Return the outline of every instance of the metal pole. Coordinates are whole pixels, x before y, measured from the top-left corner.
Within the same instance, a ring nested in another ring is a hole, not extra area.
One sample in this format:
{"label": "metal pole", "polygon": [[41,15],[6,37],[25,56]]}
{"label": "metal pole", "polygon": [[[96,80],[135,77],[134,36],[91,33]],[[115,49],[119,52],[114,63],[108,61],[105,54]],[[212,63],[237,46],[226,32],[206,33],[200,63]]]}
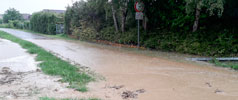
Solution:
{"label": "metal pole", "polygon": [[140,20],[138,18],[138,49],[140,46],[140,30],[139,32],[140,26]]}

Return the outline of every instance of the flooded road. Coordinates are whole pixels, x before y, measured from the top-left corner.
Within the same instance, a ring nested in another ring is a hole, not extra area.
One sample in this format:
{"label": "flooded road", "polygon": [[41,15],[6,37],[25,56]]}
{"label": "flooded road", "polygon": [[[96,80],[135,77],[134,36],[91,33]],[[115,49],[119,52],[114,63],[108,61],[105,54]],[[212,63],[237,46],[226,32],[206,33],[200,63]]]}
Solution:
{"label": "flooded road", "polygon": [[[238,71],[229,70],[224,68],[215,67],[210,65],[205,65],[183,61],[182,57],[179,59],[166,59],[166,57],[160,56],[147,56],[145,52],[145,54],[139,54],[132,51],[128,51],[121,48],[115,48],[89,43],[77,41],[70,41],[55,39],[39,38],[32,35],[24,35],[22,36],[18,34],[30,34],[25,32],[15,30],[7,29],[0,29],[7,32],[20,37],[21,38],[32,42],[48,50],[58,54],[63,57],[67,58],[80,64],[84,66],[87,66],[106,77],[106,81],[105,84],[110,85],[123,85],[125,90],[134,91],[140,89],[144,89],[146,93],[139,94],[137,99],[140,100],[236,100],[238,97]],[[118,100],[123,99],[116,96],[111,96],[109,95],[102,99],[111,100]],[[173,54],[169,54],[167,55],[173,56]]]}

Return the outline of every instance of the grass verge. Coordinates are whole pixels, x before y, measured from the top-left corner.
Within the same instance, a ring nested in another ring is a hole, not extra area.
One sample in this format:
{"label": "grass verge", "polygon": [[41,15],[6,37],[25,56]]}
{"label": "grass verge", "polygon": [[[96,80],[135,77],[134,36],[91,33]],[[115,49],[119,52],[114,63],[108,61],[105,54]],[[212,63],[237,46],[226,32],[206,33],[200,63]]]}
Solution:
{"label": "grass verge", "polygon": [[70,86],[68,87],[73,88],[74,88],[79,91],[84,92],[88,91],[86,86],[89,82],[94,80],[94,78],[86,73],[87,72],[80,71],[80,69],[66,61],[60,59],[52,54],[30,42],[20,39],[5,32],[0,31],[0,38],[2,38],[7,39],[20,45],[25,49],[31,54],[35,54],[37,55],[36,60],[42,62],[38,65],[42,70],[43,72],[49,75],[56,76],[61,76],[62,78],[61,82],[69,82]]}
{"label": "grass verge", "polygon": [[215,64],[217,66],[226,67],[227,68],[231,68],[237,70],[238,70],[238,62],[221,62],[215,59],[214,58],[211,62]]}

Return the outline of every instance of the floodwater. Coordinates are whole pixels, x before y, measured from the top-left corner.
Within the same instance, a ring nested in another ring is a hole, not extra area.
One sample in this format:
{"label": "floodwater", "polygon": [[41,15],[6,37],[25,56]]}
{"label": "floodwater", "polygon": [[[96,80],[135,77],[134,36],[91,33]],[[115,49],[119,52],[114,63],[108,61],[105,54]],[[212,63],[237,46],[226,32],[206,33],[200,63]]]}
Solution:
{"label": "floodwater", "polygon": [[[0,100],[38,100],[40,96],[41,97],[48,96],[54,96],[58,97],[69,96],[69,93],[74,91],[66,88],[67,84],[62,84],[64,83],[57,82],[60,78],[56,77],[48,76],[42,73],[37,67],[37,62],[34,60],[36,56],[28,54],[25,49],[22,49],[19,45],[8,40],[2,39],[0,39]],[[65,95],[60,95],[63,94]]]}
{"label": "floodwater", "polygon": [[[119,48],[111,49],[111,47],[103,46],[95,44],[82,42],[78,41],[68,41],[56,39],[38,39],[40,38],[35,39],[34,35],[26,38],[19,36],[22,38],[32,42],[52,52],[56,53],[65,58],[67,58],[80,64],[84,66],[90,67],[91,69],[104,76],[107,80],[105,84],[116,85],[123,85],[126,90],[134,91],[140,89],[144,89],[146,92],[139,94],[137,98],[133,98],[131,99],[146,100],[236,100],[238,97],[238,72],[236,71],[223,68],[215,67],[209,64],[203,65],[196,62],[190,63],[192,62],[183,61],[183,56],[179,59],[168,59],[162,56],[149,56],[145,54],[139,54],[132,51],[128,52]],[[18,31],[9,29],[0,29],[13,34],[25,34],[25,32]],[[103,98],[109,100],[119,100],[122,98],[115,98],[109,95]],[[169,54],[167,55],[173,56],[173,54]]]}
{"label": "floodwater", "polygon": [[[26,72],[33,71],[37,69],[37,65],[36,67],[37,62],[34,60],[34,56],[30,55],[31,54],[26,53],[26,50],[22,49],[19,45],[10,41],[2,39],[0,39],[0,69],[2,69],[4,67],[11,67],[11,71],[12,70],[15,72]],[[23,67],[18,67],[21,66]]]}

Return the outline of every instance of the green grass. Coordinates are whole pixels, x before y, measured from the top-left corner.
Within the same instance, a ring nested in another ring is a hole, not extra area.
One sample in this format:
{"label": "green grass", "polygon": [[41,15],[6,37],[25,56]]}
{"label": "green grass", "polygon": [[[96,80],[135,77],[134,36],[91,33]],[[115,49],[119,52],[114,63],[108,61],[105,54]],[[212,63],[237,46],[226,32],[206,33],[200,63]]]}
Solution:
{"label": "green grass", "polygon": [[30,42],[23,40],[11,35],[4,32],[0,31],[0,38],[8,39],[9,40],[19,44],[20,45],[30,53],[33,54],[37,54],[36,60],[42,62],[38,65],[42,70],[43,72],[49,75],[56,76],[61,76],[62,78],[61,82],[69,82],[70,86],[68,87],[73,88],[74,88],[79,91],[85,92],[87,91],[87,87],[86,86],[89,82],[94,80],[94,78],[90,75],[89,75],[85,72],[80,71],[80,69],[76,66],[73,65],[68,62],[64,61],[43,49]]}
{"label": "green grass", "polygon": [[94,98],[82,99],[58,99],[46,97],[41,97],[40,100],[102,100],[100,99]]}
{"label": "green grass", "polygon": [[238,62],[221,62],[215,59],[214,58],[211,62],[215,64],[217,66],[226,67],[227,68],[231,68],[235,70],[238,70]]}

